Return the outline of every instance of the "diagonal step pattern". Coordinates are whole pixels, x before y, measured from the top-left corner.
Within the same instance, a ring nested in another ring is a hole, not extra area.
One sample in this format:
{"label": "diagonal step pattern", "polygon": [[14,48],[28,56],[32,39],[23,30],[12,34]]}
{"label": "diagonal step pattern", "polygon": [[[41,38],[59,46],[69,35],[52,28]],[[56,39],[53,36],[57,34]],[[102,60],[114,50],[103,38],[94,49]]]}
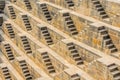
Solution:
{"label": "diagonal step pattern", "polygon": [[8,11],[9,9],[10,16],[12,19],[16,19],[16,16],[13,6],[8,6]]}
{"label": "diagonal step pattern", "polygon": [[19,64],[22,70],[22,72],[24,76],[26,79],[27,80],[33,80],[33,79],[32,75],[31,75],[27,64],[25,60],[21,60],[20,62],[19,60]]}
{"label": "diagonal step pattern", "polygon": [[32,50],[29,42],[26,36],[21,36],[21,40],[24,47],[25,52],[28,53],[32,53]]}
{"label": "diagonal step pattern", "polygon": [[114,79],[115,80],[120,80],[120,70],[119,70],[117,65],[113,63],[114,64],[111,64],[107,66]]}
{"label": "diagonal step pattern", "polygon": [[99,33],[101,34],[103,39],[104,43],[110,51],[112,53],[119,51],[118,50],[114,44],[109,34],[108,33],[107,28],[106,30],[105,26],[102,26],[98,28]]}
{"label": "diagonal step pattern", "polygon": [[10,44],[4,44],[4,46],[7,56],[10,61],[15,59],[14,54],[13,56],[13,52],[11,48]]}
{"label": "diagonal step pattern", "polygon": [[40,6],[44,15],[47,20],[47,21],[51,21],[52,19],[51,15],[46,4],[41,4]]}
{"label": "diagonal step pattern", "polygon": [[28,31],[32,30],[32,28],[29,20],[27,15],[22,15],[22,19],[27,30]]}
{"label": "diagonal step pattern", "polygon": [[32,8],[31,4],[29,0],[24,0],[24,2],[28,10],[31,10]]}
{"label": "diagonal step pattern", "polygon": [[65,1],[69,8],[70,7],[74,7],[75,5],[73,1],[74,0],[65,0]]}
{"label": "diagonal step pattern", "polygon": [[48,53],[46,52],[42,53],[41,54],[41,55],[45,65],[46,65],[47,69],[49,73],[55,73],[55,71],[54,66],[53,66],[50,58],[49,57]]}
{"label": "diagonal step pattern", "polygon": [[41,32],[45,39],[48,45],[52,45],[53,43],[53,41],[49,32],[47,28],[48,27],[41,27]]}
{"label": "diagonal step pattern", "polygon": [[1,68],[2,72],[3,76],[4,75],[5,80],[12,80],[12,78],[10,74],[9,69],[6,67],[3,67]]}
{"label": "diagonal step pattern", "polygon": [[102,19],[104,19],[109,18],[109,17],[105,11],[105,10],[101,4],[99,0],[92,0],[92,2],[98,12]]}
{"label": "diagonal step pattern", "polygon": [[83,63],[83,61],[78,52],[78,51],[73,43],[72,42],[67,44],[68,49],[70,52],[70,54],[75,61],[77,65],[82,65]]}
{"label": "diagonal step pattern", "polygon": [[63,17],[66,25],[72,35],[77,35],[78,33],[78,32],[71,17],[69,13],[63,13]]}
{"label": "diagonal step pattern", "polygon": [[13,29],[11,24],[6,24],[6,28],[9,34],[10,38],[15,38],[15,33]]}

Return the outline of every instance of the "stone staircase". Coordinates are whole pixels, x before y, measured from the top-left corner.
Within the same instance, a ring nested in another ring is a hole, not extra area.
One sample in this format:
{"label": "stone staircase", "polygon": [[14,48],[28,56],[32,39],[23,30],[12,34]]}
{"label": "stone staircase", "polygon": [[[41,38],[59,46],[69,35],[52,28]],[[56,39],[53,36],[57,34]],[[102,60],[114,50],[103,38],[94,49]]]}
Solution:
{"label": "stone staircase", "polygon": [[6,67],[3,67],[1,68],[2,72],[3,76],[4,74],[4,79],[7,80],[12,80],[12,78],[8,68]]}
{"label": "stone staircase", "polygon": [[73,35],[77,35],[78,33],[78,32],[71,17],[69,13],[63,13],[63,17],[66,25],[72,36]]}
{"label": "stone staircase", "polygon": [[102,26],[98,28],[98,30],[101,35],[103,39],[104,43],[110,51],[112,53],[119,51],[118,50],[114,44],[111,38],[110,39],[110,35],[108,33],[107,28],[106,30],[105,26]]}
{"label": "stone staircase", "polygon": [[12,19],[16,19],[16,16],[13,6],[8,6],[8,11],[9,9],[10,16]]}
{"label": "stone staircase", "polygon": [[25,60],[21,60],[20,62],[19,60],[19,64],[21,68],[23,74],[26,79],[24,80],[33,80],[33,78],[30,72],[27,64]]}
{"label": "stone staircase", "polygon": [[24,0],[24,2],[28,10],[31,10],[32,8],[31,4],[29,0]]}
{"label": "stone staircase", "polygon": [[6,24],[6,28],[10,37],[11,38],[15,38],[15,33],[13,29],[11,24]]}
{"label": "stone staircase", "polygon": [[47,52],[43,52],[42,54],[41,52],[41,55],[45,65],[46,65],[47,69],[50,74],[55,73],[56,73],[56,72],[53,65],[52,66],[51,58],[50,60],[49,56]]}
{"label": "stone staircase", "polygon": [[22,19],[26,28],[27,32],[28,31],[32,30],[32,28],[29,20],[27,15],[22,15]]}
{"label": "stone staircase", "polygon": [[6,55],[9,61],[10,60],[11,61],[15,59],[14,54],[13,56],[13,52],[10,46],[10,44],[4,44],[4,48],[6,52]]}
{"label": "stone staircase", "polygon": [[21,36],[21,40],[25,51],[27,53],[32,53],[32,50],[29,42],[26,36]]}
{"label": "stone staircase", "polygon": [[73,1],[74,0],[65,0],[66,3],[68,7],[74,7],[75,5]]}
{"label": "stone staircase", "polygon": [[46,4],[41,4],[40,6],[45,17],[47,21],[51,21],[52,19],[51,15]]}
{"label": "stone staircase", "polygon": [[45,39],[47,44],[50,45],[54,44],[53,43],[53,41],[49,32],[47,28],[48,27],[41,27],[41,31],[43,36],[44,36]]}
{"label": "stone staircase", "polygon": [[108,19],[109,17],[104,8],[100,2],[99,0],[92,0],[92,2],[99,14],[102,19]]}
{"label": "stone staircase", "polygon": [[75,61],[77,65],[82,65],[83,63],[83,61],[78,52],[78,51],[73,43],[68,43],[67,45],[68,49],[70,52],[70,54]]}
{"label": "stone staircase", "polygon": [[114,80],[120,80],[120,70],[119,70],[117,65],[113,63],[114,64],[111,64],[107,66],[110,72],[113,77]]}

